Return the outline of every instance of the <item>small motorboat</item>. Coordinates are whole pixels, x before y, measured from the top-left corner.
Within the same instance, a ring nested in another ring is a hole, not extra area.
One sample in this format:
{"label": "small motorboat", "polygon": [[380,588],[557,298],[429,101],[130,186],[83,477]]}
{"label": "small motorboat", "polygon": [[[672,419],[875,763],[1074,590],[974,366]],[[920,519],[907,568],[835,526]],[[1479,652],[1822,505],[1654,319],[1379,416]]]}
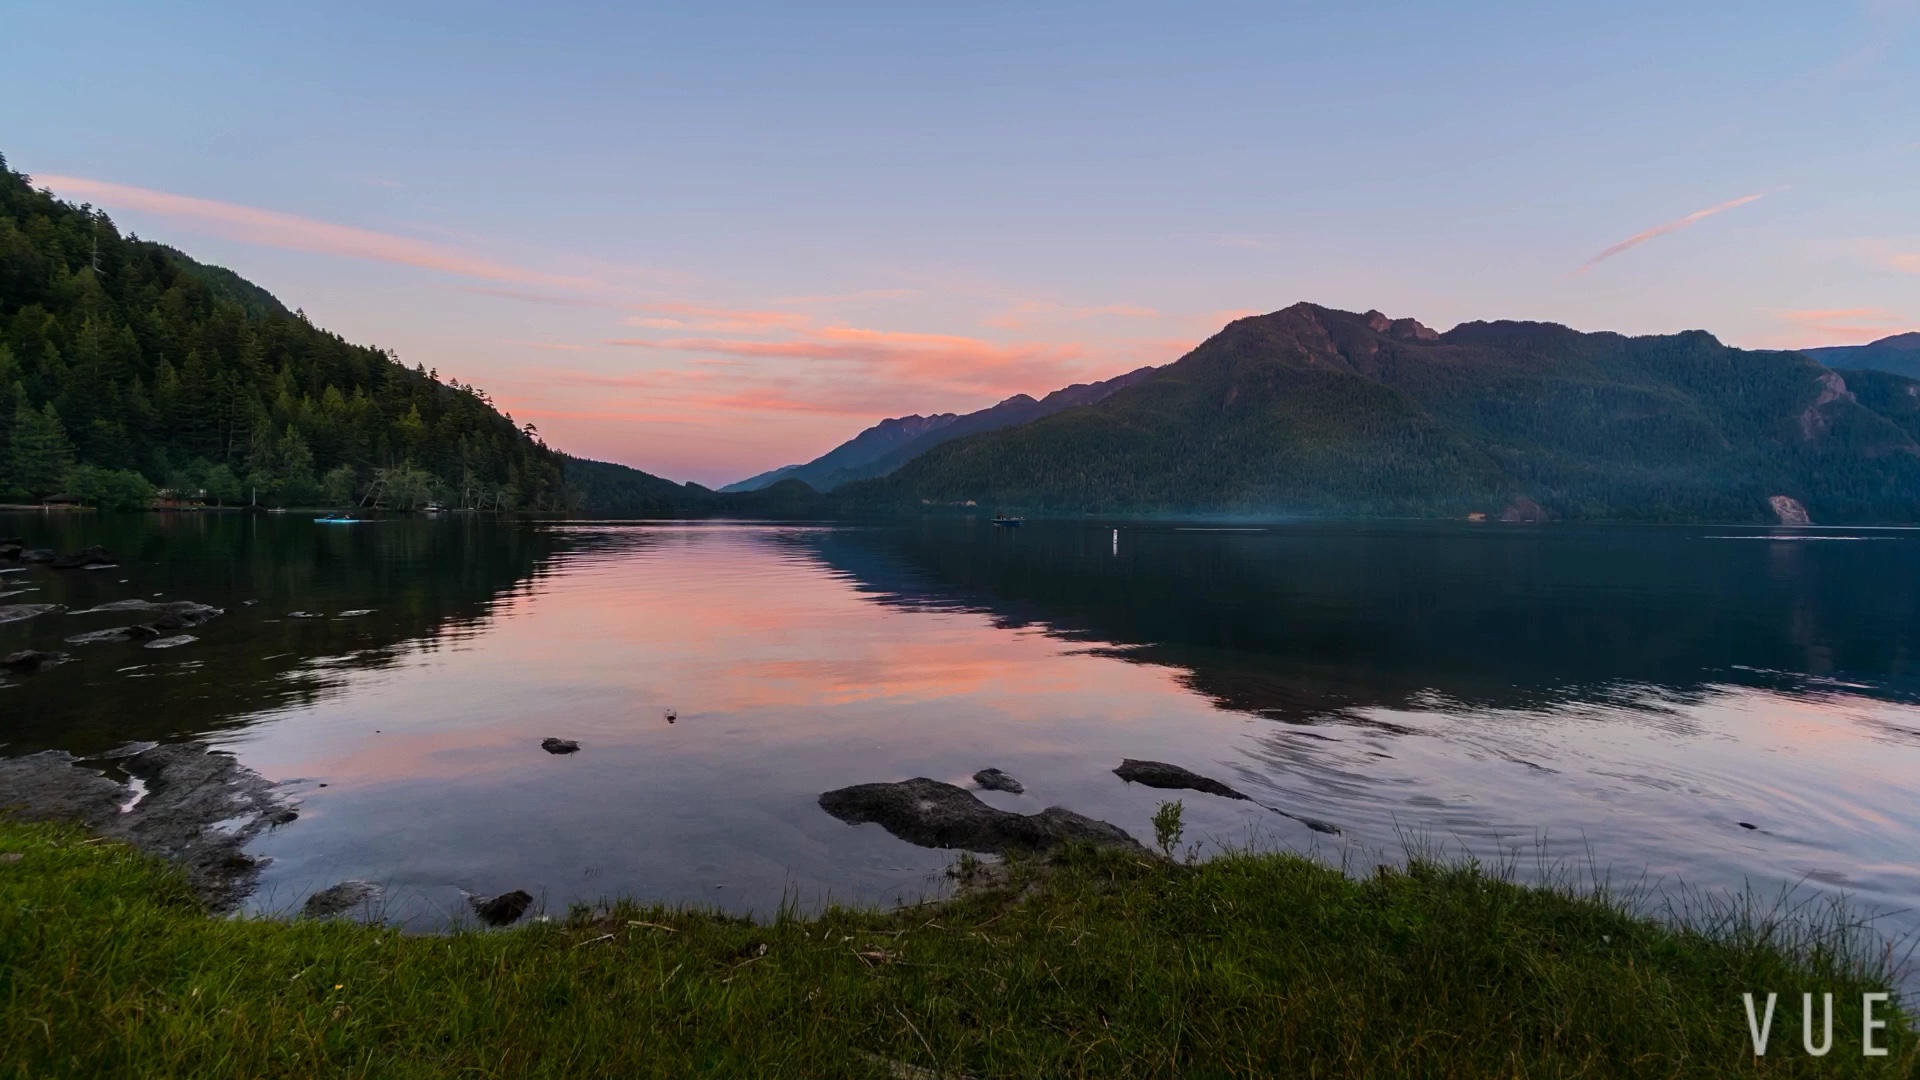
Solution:
{"label": "small motorboat", "polygon": [[1005,527],[1018,527],[1024,523],[1024,518],[1017,516],[1003,516],[997,515],[990,520],[994,526]]}
{"label": "small motorboat", "polygon": [[359,523],[360,519],[336,514],[325,515],[314,519],[315,523],[330,524],[350,524]]}

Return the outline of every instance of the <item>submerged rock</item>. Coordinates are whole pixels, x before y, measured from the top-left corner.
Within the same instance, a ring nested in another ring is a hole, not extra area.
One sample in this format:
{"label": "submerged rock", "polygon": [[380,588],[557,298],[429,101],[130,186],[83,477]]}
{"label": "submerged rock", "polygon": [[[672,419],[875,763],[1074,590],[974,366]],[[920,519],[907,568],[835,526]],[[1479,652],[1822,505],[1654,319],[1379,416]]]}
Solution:
{"label": "submerged rock", "polygon": [[1070,842],[1083,841],[1099,846],[1146,850],[1121,828],[1056,806],[1030,816],[992,808],[961,787],[922,777],[901,782],[861,784],[824,793],[818,800],[823,810],[849,824],[875,822],[900,839],[926,847],[963,849],[986,853],[1031,852],[1044,851]]}
{"label": "submerged rock", "polygon": [[194,635],[186,634],[179,634],[170,636],[157,638],[146,643],[143,648],[152,649],[164,649],[186,645],[199,640]]}
{"label": "submerged rock", "polygon": [[22,551],[18,557],[19,561],[27,563],[51,563],[58,557],[52,549],[27,549]]}
{"label": "submerged rock", "polygon": [[74,635],[65,639],[66,643],[77,644],[111,643],[150,640],[159,636],[159,631],[150,626],[140,625],[116,627]]}
{"label": "submerged rock", "polygon": [[34,650],[24,650],[0,657],[0,668],[21,673],[33,673],[64,662],[70,658],[65,653]]}
{"label": "submerged rock", "polygon": [[1336,826],[1318,819],[1300,815],[1258,802],[1247,795],[1221,782],[1168,763],[1135,759],[1124,759],[1122,765],[1112,771],[1124,780],[1158,789],[1180,789],[1193,790],[1251,803],[1296,821],[1316,832],[1337,835],[1342,831]]}
{"label": "submerged rock", "polygon": [[145,796],[64,752],[52,751],[19,758],[0,758],[0,810],[28,820],[71,821],[182,865],[194,890],[215,911],[229,911],[255,886],[262,863],[244,852],[244,848],[284,807],[270,782],[240,764],[229,754],[211,751],[202,744],[131,747],[112,755],[126,772],[144,783]]}
{"label": "submerged rock", "polygon": [[74,569],[116,564],[115,558],[106,548],[95,545],[66,555],[57,556],[47,561],[52,569]]}
{"label": "submerged rock", "polygon": [[1134,759],[1124,759],[1122,764],[1113,771],[1125,781],[1159,789],[1189,789],[1237,800],[1252,801],[1250,797],[1223,783],[1193,772],[1182,767],[1162,762]]}
{"label": "submerged rock", "polygon": [[1019,794],[1024,793],[1024,786],[1017,780],[998,768],[988,768],[976,772],[972,777],[976,784],[983,789]]}
{"label": "submerged rock", "polygon": [[383,891],[378,885],[358,880],[347,880],[311,895],[301,910],[306,917],[325,918],[341,914],[376,900],[382,895]]}
{"label": "submerged rock", "polygon": [[580,744],[576,741],[549,737],[542,740],[541,745],[542,749],[551,754],[559,755],[570,754],[580,751]]}
{"label": "submerged rock", "polygon": [[155,602],[143,599],[131,599],[108,603],[68,613],[72,615],[85,615],[107,613],[151,613],[156,616],[148,624],[162,632],[183,629],[203,624],[225,613],[225,609],[190,601]]}
{"label": "submerged rock", "polygon": [[0,623],[14,622],[32,618],[56,609],[57,605],[45,604],[16,604],[12,605],[0,605]]}
{"label": "submerged rock", "polygon": [[468,897],[471,908],[482,921],[492,926],[503,926],[511,924],[523,916],[533,903],[533,897],[525,891],[515,890],[493,897],[473,896]]}

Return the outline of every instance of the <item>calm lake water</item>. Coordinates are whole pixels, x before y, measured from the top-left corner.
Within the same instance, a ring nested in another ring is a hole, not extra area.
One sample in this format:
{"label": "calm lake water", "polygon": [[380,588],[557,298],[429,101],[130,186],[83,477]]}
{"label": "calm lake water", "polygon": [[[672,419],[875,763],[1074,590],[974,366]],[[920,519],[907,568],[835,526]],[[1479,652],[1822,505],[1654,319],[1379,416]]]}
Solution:
{"label": "calm lake water", "polygon": [[[1002,767],[1026,784],[1027,795],[982,794],[1009,810],[1064,805],[1151,839],[1150,817],[1162,798],[1183,799],[1190,842],[1309,850],[1364,867],[1397,855],[1407,834],[1488,857],[1559,858],[1624,879],[1718,887],[1840,889],[1879,909],[1920,908],[1920,534],[1911,531],[1316,523],[1243,529],[1035,522],[1015,531],[955,520],[873,528],[723,523],[525,525],[421,518],[338,528],[297,517],[198,515],[0,517],[0,533],[65,550],[101,542],[121,557],[115,570],[0,573],[0,603],[92,604],[133,597],[196,600],[229,609],[179,649],[61,641],[130,619],[58,612],[0,626],[0,650],[64,649],[77,661],[0,685],[0,755],[56,748],[95,754],[134,740],[206,739],[284,786],[302,814],[251,848],[272,858],[253,908],[292,911],[313,891],[353,877],[386,884],[391,919],[431,929],[464,911],[460,892],[532,891],[549,909],[623,896],[765,914],[786,900],[884,903],[935,896],[950,856],[829,818],[814,802],[823,790],[922,775],[963,784],[977,768]],[[1110,772],[1124,756],[1171,761],[1229,782],[1264,802],[1340,826],[1335,838],[1243,802],[1127,786]],[[578,739],[578,755],[542,753],[544,736]],[[1888,931],[1912,929],[1910,913],[1889,916]]]}

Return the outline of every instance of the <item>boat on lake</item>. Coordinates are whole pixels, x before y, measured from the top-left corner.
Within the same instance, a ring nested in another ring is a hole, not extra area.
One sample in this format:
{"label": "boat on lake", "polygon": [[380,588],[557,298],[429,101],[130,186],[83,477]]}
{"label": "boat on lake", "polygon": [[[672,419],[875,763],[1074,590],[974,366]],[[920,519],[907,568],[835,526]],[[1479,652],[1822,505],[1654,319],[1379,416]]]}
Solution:
{"label": "boat on lake", "polygon": [[996,515],[991,522],[994,526],[1005,527],[1016,527],[1024,524],[1024,518],[1019,516],[1008,516]]}
{"label": "boat on lake", "polygon": [[348,516],[342,516],[335,513],[313,519],[316,523],[329,524],[350,524],[359,523],[360,519]]}

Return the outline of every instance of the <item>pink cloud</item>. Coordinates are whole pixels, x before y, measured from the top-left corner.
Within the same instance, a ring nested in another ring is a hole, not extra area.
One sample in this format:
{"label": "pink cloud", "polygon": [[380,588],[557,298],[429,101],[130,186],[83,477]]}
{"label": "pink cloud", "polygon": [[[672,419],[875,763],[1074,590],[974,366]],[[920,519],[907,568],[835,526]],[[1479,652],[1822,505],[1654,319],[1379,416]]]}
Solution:
{"label": "pink cloud", "polygon": [[82,197],[196,225],[230,239],[265,246],[410,266],[464,277],[571,289],[600,288],[596,281],[541,273],[482,258],[450,247],[408,237],[313,220],[281,212],[80,177],[41,174],[34,181],[69,197]]}
{"label": "pink cloud", "polygon": [[777,330],[796,330],[806,327],[811,321],[809,316],[798,312],[742,309],[683,303],[662,302],[643,305],[644,309],[658,314],[651,316],[637,316],[626,320],[632,325],[658,329],[678,329],[687,328],[719,333],[753,333]]}
{"label": "pink cloud", "polygon": [[984,325],[1002,329],[1020,330],[1047,323],[1080,322],[1104,318],[1157,319],[1163,317],[1159,311],[1136,305],[1127,304],[1075,307],[1037,301],[1026,301],[1005,312],[982,319]]}
{"label": "pink cloud", "polygon": [[1576,276],[1584,274],[1601,262],[1650,240],[1685,229],[1705,219],[1754,202],[1764,197],[1766,192],[1744,196],[1691,213],[1681,218],[1652,227],[1607,248],[1586,261],[1574,272]]}
{"label": "pink cloud", "polygon": [[1838,309],[1803,309],[1778,312],[1776,317],[1794,326],[1794,331],[1779,340],[1788,348],[1868,342],[1900,332],[1910,322],[1904,315],[1882,308],[1862,307]]}
{"label": "pink cloud", "polygon": [[919,295],[920,290],[898,288],[857,291],[839,294],[809,295],[790,296],[778,298],[772,302],[783,305],[804,306],[849,303],[860,303],[909,298]]}
{"label": "pink cloud", "polygon": [[807,336],[776,341],[714,338],[610,339],[605,344],[760,360],[806,360],[854,365],[885,376],[1012,392],[1072,375],[1086,351],[1077,343],[1000,345],[962,336],[871,330],[847,327],[827,327],[808,332]]}
{"label": "pink cloud", "polygon": [[1909,274],[1920,274],[1920,253],[1897,253],[1887,257],[1885,261],[1890,268]]}

